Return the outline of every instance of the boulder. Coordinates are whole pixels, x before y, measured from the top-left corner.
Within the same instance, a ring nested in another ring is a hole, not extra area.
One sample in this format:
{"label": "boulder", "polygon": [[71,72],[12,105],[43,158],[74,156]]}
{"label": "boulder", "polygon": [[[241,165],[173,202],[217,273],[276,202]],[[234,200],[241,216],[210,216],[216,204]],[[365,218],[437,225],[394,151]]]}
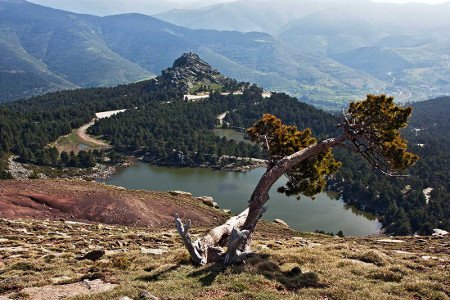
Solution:
{"label": "boulder", "polygon": [[376,240],[376,242],[381,243],[396,244],[402,243],[406,242],[402,240],[388,239],[379,239],[381,240]]}
{"label": "boulder", "polygon": [[441,237],[449,234],[448,233],[448,232],[444,230],[438,229],[433,229],[433,232],[435,232],[431,235],[435,236],[439,236]]}
{"label": "boulder", "polygon": [[279,219],[275,219],[274,222],[283,226],[289,228],[289,225],[283,220]]}
{"label": "boulder", "polygon": [[196,199],[200,201],[202,201],[202,203],[210,207],[217,208],[219,208],[219,205],[215,202],[213,198],[208,196],[203,196],[201,197],[197,197]]}
{"label": "boulder", "polygon": [[181,191],[171,191],[168,193],[174,196],[185,196],[192,197],[192,193]]}
{"label": "boulder", "polygon": [[87,253],[83,256],[78,258],[78,260],[87,260],[96,261],[103,257],[105,255],[105,251],[103,250],[94,250]]}

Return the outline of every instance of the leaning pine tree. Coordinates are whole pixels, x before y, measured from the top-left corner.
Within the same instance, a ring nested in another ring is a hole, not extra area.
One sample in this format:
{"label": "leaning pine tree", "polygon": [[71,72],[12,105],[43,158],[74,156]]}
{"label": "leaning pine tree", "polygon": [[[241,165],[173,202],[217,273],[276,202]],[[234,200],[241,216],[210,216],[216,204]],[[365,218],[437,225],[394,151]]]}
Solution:
{"label": "leaning pine tree", "polygon": [[184,225],[178,216],[176,216],[176,225],[185,245],[189,252],[194,263],[201,264],[221,261],[225,266],[241,262],[251,253],[250,249],[251,237],[259,220],[267,209],[263,206],[269,199],[269,190],[284,174],[288,179],[286,186],[279,188],[278,192],[283,193],[289,196],[302,194],[311,197],[323,191],[329,178],[337,172],[342,164],[333,158],[332,148],[343,147],[361,155],[380,171],[388,176],[396,176],[418,160],[416,155],[407,151],[407,144],[400,134],[400,130],[406,126],[412,111],[411,107],[403,108],[396,105],[392,97],[368,95],[366,100],[351,103],[344,117],[343,123],[338,125],[341,133],[336,137],[320,141],[314,138],[310,129],[299,131],[296,127],[284,125],[281,120],[267,113],[254,126],[247,130],[251,140],[261,144],[268,154],[267,170],[258,183],[250,199],[248,208],[240,214],[231,218],[224,224],[213,229],[206,235],[196,241],[192,241],[189,234],[190,221]]}

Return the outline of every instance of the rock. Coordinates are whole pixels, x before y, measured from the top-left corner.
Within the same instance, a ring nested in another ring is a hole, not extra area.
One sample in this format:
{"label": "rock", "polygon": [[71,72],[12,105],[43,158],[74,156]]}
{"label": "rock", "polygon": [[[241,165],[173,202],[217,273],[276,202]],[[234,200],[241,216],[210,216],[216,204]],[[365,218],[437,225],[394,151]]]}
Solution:
{"label": "rock", "polygon": [[143,299],[155,300],[159,300],[159,298],[153,295],[147,291],[143,290],[140,293],[140,298]]}
{"label": "rock", "polygon": [[83,256],[78,258],[78,260],[87,260],[96,261],[98,260],[105,255],[105,251],[103,250],[94,250],[87,253]]}
{"label": "rock", "polygon": [[286,227],[289,228],[289,225],[283,220],[279,219],[275,219],[274,222],[281,225]]}
{"label": "rock", "polygon": [[302,274],[302,273],[301,269],[297,266],[293,268],[288,272],[289,277],[290,276],[294,276]]}
{"label": "rock", "polygon": [[81,222],[71,221],[64,221],[65,224],[72,225],[86,226],[90,226],[90,224]]}
{"label": "rock", "polygon": [[116,256],[116,255],[124,253],[128,251],[127,249],[118,249],[114,250],[109,250],[105,251],[105,254],[107,257]]}
{"label": "rock", "polygon": [[50,281],[54,284],[60,284],[68,281],[72,279],[71,277],[67,276],[61,276],[59,277],[51,278]]}
{"label": "rock", "polygon": [[231,214],[232,211],[229,209],[222,209],[223,212],[227,214]]}
{"label": "rock", "polygon": [[448,233],[448,232],[444,230],[438,229],[433,229],[434,233],[431,235],[435,236],[439,236],[441,237],[449,234]]}
{"label": "rock", "polygon": [[402,240],[388,239],[382,239],[380,240],[376,240],[376,242],[381,243],[402,243],[406,242]]}
{"label": "rock", "polygon": [[122,297],[117,299],[120,300],[134,300],[126,296]]}
{"label": "rock", "polygon": [[30,250],[21,246],[16,246],[18,247],[0,247],[0,253],[3,252],[19,253],[23,253],[28,251]]}
{"label": "rock", "polygon": [[171,191],[168,193],[174,196],[185,196],[192,197],[192,193],[181,191]]}
{"label": "rock", "polygon": [[263,250],[268,250],[271,248],[266,245],[259,245],[260,249]]}
{"label": "rock", "polygon": [[415,254],[410,252],[399,250],[395,250],[394,252],[398,254],[405,255],[415,255]]}
{"label": "rock", "polygon": [[210,207],[217,208],[219,208],[219,205],[215,202],[213,198],[208,196],[204,196],[200,197],[196,197],[197,200],[202,201],[202,203]]}
{"label": "rock", "polygon": [[432,259],[435,260],[439,258],[432,256],[431,256],[422,256],[421,258],[424,260],[428,260]]}
{"label": "rock", "polygon": [[151,249],[141,248],[141,253],[144,254],[161,255],[162,255],[162,254],[167,252],[167,250],[159,249]]}
{"label": "rock", "polygon": [[162,71],[162,75],[156,78],[156,83],[162,87],[170,87],[187,93],[189,89],[200,83],[207,86],[218,85],[225,87],[234,85],[234,81],[224,76],[205,62],[195,53],[185,53],[175,61],[172,67]]}

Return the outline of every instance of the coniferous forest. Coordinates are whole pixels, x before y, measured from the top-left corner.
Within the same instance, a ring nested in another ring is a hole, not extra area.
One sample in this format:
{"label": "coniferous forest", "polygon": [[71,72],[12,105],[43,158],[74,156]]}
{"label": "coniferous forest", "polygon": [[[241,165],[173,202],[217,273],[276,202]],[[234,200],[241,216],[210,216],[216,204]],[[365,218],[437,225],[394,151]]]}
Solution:
{"label": "coniferous forest", "polygon": [[[181,91],[168,87],[161,87],[152,80],[111,88],[97,88],[58,92],[0,106],[0,175],[2,179],[9,178],[7,170],[7,159],[11,153],[18,156],[19,161],[43,166],[89,168],[105,155],[113,156],[117,153],[140,156],[152,163],[175,166],[216,166],[221,157],[231,157],[264,158],[262,151],[258,145],[218,137],[210,130],[217,126],[217,116],[224,112],[228,112],[224,122],[232,128],[242,131],[251,126],[265,113],[274,114],[288,124],[295,125],[300,129],[310,127],[318,139],[334,135],[341,117],[340,113],[328,113],[317,109],[285,94],[275,93],[269,98],[262,98],[262,90],[256,86],[248,87],[243,94],[224,95],[212,92],[209,99],[196,102],[185,102]],[[336,177],[329,184],[329,189],[341,192],[346,202],[366,211],[379,215],[386,230],[390,233],[402,235],[416,233],[431,233],[433,228],[450,229],[450,209],[448,203],[450,196],[450,175],[445,163],[450,157],[448,150],[450,143],[450,123],[446,118],[450,105],[449,97],[414,104],[413,116],[409,126],[404,132],[412,150],[422,158],[409,172],[409,176],[405,178],[388,178],[374,171],[368,163],[342,149],[336,151],[336,158],[344,163]],[[58,151],[47,145],[93,119],[96,112],[116,109],[128,109],[123,113],[97,122],[90,130],[91,134],[101,136],[110,142],[114,149],[108,153],[81,151],[77,154]],[[428,201],[424,195],[423,189],[434,188]]]}

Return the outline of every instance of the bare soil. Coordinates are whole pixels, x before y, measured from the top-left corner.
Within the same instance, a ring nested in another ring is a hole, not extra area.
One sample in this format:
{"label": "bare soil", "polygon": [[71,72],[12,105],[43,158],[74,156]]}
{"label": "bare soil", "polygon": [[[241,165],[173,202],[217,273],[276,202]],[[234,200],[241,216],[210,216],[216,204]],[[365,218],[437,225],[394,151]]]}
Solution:
{"label": "bare soil", "polygon": [[174,196],[168,193],[164,193],[144,191],[131,191],[92,182],[69,180],[17,180],[0,182],[0,218],[23,219],[76,220],[131,226],[158,227],[158,228],[173,227],[175,212],[185,219],[191,219],[194,224],[200,224],[204,226],[214,225],[225,219],[225,214],[218,210],[207,207],[199,201],[187,196]]}

